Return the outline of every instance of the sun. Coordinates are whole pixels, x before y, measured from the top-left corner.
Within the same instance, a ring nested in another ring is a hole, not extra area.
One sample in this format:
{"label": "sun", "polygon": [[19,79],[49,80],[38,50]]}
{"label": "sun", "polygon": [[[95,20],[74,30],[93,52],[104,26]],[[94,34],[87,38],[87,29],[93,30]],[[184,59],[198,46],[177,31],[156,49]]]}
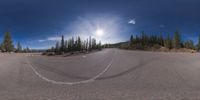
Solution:
{"label": "sun", "polygon": [[97,29],[95,33],[97,36],[102,37],[104,34],[104,30],[100,29]]}

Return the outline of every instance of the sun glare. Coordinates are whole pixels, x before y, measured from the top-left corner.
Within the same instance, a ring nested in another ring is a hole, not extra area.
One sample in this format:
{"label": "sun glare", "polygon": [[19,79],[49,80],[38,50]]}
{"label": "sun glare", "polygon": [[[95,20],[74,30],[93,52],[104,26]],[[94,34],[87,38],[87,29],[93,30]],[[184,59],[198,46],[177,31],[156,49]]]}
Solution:
{"label": "sun glare", "polygon": [[96,35],[100,37],[104,35],[104,31],[101,29],[97,29],[95,33]]}

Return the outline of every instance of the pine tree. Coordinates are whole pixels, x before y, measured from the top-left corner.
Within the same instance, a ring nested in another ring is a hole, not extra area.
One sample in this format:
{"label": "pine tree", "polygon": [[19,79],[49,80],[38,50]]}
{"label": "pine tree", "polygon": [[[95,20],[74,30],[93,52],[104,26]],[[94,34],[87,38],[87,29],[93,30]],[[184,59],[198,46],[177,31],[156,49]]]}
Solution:
{"label": "pine tree", "polygon": [[86,50],[86,40],[83,42],[82,43],[81,50],[84,51]]}
{"label": "pine tree", "polygon": [[27,47],[23,49],[23,52],[28,53],[32,51],[28,48],[30,47]]}
{"label": "pine tree", "polygon": [[22,47],[19,41],[17,44],[17,52],[22,52]]}
{"label": "pine tree", "polygon": [[74,51],[75,51],[76,45],[75,47],[74,37],[72,37],[71,42],[71,50]]}
{"label": "pine tree", "polygon": [[55,52],[55,48],[53,47],[52,46],[50,52]]}
{"label": "pine tree", "polygon": [[55,48],[55,52],[58,53],[60,52],[59,46],[59,42],[57,42]]}
{"label": "pine tree", "polygon": [[162,33],[161,32],[159,39],[159,44],[162,46],[164,46],[164,41]]}
{"label": "pine tree", "polygon": [[189,40],[185,42],[185,48],[190,49],[195,49],[195,48],[194,44],[192,40]]}
{"label": "pine tree", "polygon": [[200,34],[199,36],[197,48],[198,51],[200,51]]}
{"label": "pine tree", "polygon": [[179,49],[181,46],[181,40],[180,35],[178,31],[176,31],[174,35],[173,46],[174,48]]}
{"label": "pine tree", "polygon": [[91,35],[89,38],[89,42],[88,39],[84,41],[83,39],[83,42],[79,36],[75,38],[75,41],[73,37],[65,41],[64,40],[64,36],[62,36],[61,43],[57,42],[55,48],[47,50],[50,51],[52,51],[56,53],[57,54],[62,54],[62,52],[69,52],[78,51],[82,51],[86,50],[86,51],[88,50],[101,49],[102,45],[101,47],[101,43],[100,41],[98,45],[96,42],[96,39],[95,38],[91,38]]}
{"label": "pine tree", "polygon": [[78,51],[77,44],[78,43],[77,40],[79,39],[76,38],[74,45],[74,51]]}
{"label": "pine tree", "polygon": [[14,50],[13,42],[12,41],[11,36],[9,32],[6,32],[5,35],[3,43],[3,51],[8,52],[10,52]]}
{"label": "pine tree", "polygon": [[78,35],[77,46],[78,51],[81,51],[81,40],[79,36]]}
{"label": "pine tree", "polygon": [[65,46],[64,37],[63,34],[61,40],[60,51],[63,52],[64,52]]}
{"label": "pine tree", "polygon": [[92,38],[92,47],[90,48],[95,49],[96,49],[96,39]]}
{"label": "pine tree", "polygon": [[68,41],[67,40],[65,41],[64,52],[66,52],[68,51]]}
{"label": "pine tree", "polygon": [[29,53],[30,51],[29,47],[26,47],[26,52]]}
{"label": "pine tree", "polygon": [[145,35],[144,31],[142,31],[141,42],[142,42],[142,46],[145,46]]}
{"label": "pine tree", "polygon": [[86,50],[87,52],[89,48],[88,47],[89,43],[88,45],[88,38],[86,41]]}
{"label": "pine tree", "polygon": [[173,48],[172,47],[172,42],[168,33],[166,40],[164,42],[164,46],[169,49]]}
{"label": "pine tree", "polygon": [[72,42],[71,44],[71,39],[68,40],[68,46],[67,44],[68,51],[71,51],[72,49],[72,45],[71,47]]}
{"label": "pine tree", "polygon": [[101,50],[102,49],[101,46],[101,42],[100,40],[97,48],[97,49]]}
{"label": "pine tree", "polygon": [[132,45],[134,41],[133,42],[134,38],[133,40],[133,35],[131,35],[130,40],[130,45]]}
{"label": "pine tree", "polygon": [[4,51],[4,47],[2,42],[0,45],[0,50],[3,51]]}
{"label": "pine tree", "polygon": [[89,52],[92,48],[92,45],[91,36],[89,38]]}

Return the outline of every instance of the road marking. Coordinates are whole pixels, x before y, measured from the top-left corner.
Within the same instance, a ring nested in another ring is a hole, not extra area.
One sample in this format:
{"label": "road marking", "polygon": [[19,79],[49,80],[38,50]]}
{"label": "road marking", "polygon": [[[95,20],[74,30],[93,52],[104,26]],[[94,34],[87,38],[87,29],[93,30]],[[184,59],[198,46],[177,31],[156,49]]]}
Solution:
{"label": "road marking", "polygon": [[76,82],[67,82],[57,81],[50,79],[49,79],[46,77],[45,77],[38,72],[33,66],[28,59],[27,57],[26,59],[27,63],[31,68],[37,76],[45,81],[46,81],[53,84],[62,85],[73,85],[86,83],[93,82],[107,71],[111,66],[113,62],[115,53],[114,54],[111,60],[105,69],[101,72],[95,76],[87,80],[80,81]]}

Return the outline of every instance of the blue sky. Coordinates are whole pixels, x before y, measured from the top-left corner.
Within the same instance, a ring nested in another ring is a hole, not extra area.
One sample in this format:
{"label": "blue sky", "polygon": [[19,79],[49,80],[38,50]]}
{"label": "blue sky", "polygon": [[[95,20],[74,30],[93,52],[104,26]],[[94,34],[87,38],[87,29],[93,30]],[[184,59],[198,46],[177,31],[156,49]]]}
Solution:
{"label": "blue sky", "polygon": [[[84,38],[92,36],[100,40],[104,43],[113,43],[128,40],[130,35],[132,34],[136,35],[143,31],[150,34],[158,34],[163,33],[165,37],[166,33],[173,34],[177,29],[181,32],[183,40],[192,39],[196,44],[200,30],[200,12],[199,14],[200,6],[200,0],[133,0],[0,0],[0,40],[2,41],[3,36],[5,31],[10,30],[14,41],[15,42],[20,41],[24,47],[28,46],[31,48],[48,48],[55,44],[62,34],[67,38],[79,35]],[[95,31],[99,29],[103,30],[105,35],[100,37],[95,34]]]}

